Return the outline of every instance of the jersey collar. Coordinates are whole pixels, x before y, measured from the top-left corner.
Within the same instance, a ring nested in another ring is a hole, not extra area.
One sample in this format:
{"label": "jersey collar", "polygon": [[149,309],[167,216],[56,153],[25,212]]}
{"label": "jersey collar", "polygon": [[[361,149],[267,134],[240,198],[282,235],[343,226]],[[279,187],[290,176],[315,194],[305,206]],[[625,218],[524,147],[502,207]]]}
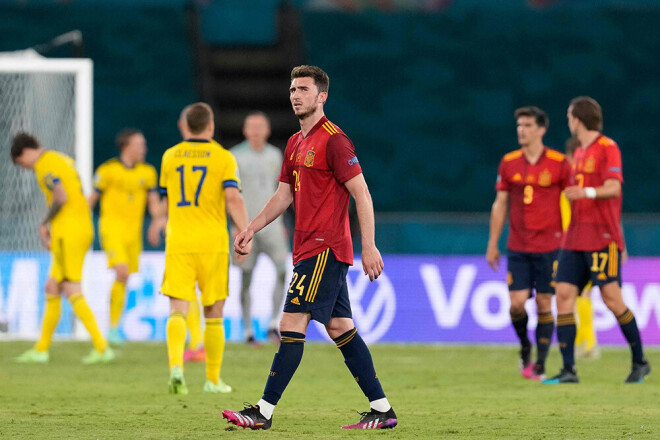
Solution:
{"label": "jersey collar", "polygon": [[306,136],[302,136],[302,131],[300,136],[304,139],[309,139],[324,123],[328,121],[328,118],[324,115],[317,123],[309,132]]}
{"label": "jersey collar", "polygon": [[185,139],[185,142],[196,143],[210,143],[210,140],[205,139],[189,138],[190,139]]}

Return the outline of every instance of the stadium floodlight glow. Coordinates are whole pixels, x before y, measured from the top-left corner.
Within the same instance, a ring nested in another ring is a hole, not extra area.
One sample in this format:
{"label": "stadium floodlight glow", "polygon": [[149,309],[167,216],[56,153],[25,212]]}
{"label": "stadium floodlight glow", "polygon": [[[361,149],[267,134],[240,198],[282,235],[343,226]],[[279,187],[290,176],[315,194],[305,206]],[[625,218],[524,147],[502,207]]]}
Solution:
{"label": "stadium floodlight glow", "polygon": [[[0,144],[9,146],[14,135],[23,130],[35,135],[46,148],[62,152],[74,158],[84,193],[89,194],[92,189],[93,159],[93,64],[90,59],[78,58],[44,58],[34,50],[0,53]],[[0,185],[4,190],[0,197],[0,249],[18,251],[36,251],[41,249],[36,231],[43,206],[43,197],[40,193],[33,174],[28,175],[16,169],[8,158],[8,151],[3,151],[7,155],[0,163]]]}

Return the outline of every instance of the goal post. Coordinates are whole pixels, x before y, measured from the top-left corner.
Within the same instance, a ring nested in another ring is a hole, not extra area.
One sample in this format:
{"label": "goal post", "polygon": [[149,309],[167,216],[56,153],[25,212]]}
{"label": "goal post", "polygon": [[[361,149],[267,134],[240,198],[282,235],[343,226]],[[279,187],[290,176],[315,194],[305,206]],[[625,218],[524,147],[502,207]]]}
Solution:
{"label": "goal post", "polygon": [[4,225],[0,228],[0,250],[13,251],[36,251],[41,250],[35,233],[41,213],[44,208],[42,199],[33,176],[15,169],[9,159],[8,148],[14,135],[22,131],[32,133],[48,149],[60,151],[74,158],[84,193],[89,194],[92,189],[93,159],[93,62],[89,59],[44,58],[31,51],[0,54],[0,143],[6,156],[0,160],[0,194],[0,216]]}

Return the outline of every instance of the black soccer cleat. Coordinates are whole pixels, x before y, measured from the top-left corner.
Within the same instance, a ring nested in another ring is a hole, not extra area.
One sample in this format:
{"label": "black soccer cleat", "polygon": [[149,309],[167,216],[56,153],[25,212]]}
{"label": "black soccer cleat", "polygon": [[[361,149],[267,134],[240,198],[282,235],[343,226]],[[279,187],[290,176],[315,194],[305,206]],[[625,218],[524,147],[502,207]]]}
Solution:
{"label": "black soccer cleat", "polygon": [[631,371],[624,383],[642,383],[651,370],[648,361],[644,360],[643,362],[633,362]]}
{"label": "black soccer cleat", "polygon": [[222,417],[228,420],[228,422],[243,428],[243,429],[248,428],[254,430],[266,430],[270,428],[272,423],[272,417],[268,420],[261,414],[259,406],[246,403],[244,403],[245,407],[243,410],[239,411],[224,410],[222,413]]}
{"label": "black soccer cleat", "polygon": [[391,429],[398,425],[397,418],[393,409],[391,408],[386,412],[379,412],[372,408],[369,412],[358,413],[362,416],[358,423],[351,425],[342,426],[342,429]]}
{"label": "black soccer cleat", "polygon": [[541,381],[542,384],[555,384],[576,383],[580,383],[574,367],[570,368],[563,367],[559,374],[551,378],[547,379]]}

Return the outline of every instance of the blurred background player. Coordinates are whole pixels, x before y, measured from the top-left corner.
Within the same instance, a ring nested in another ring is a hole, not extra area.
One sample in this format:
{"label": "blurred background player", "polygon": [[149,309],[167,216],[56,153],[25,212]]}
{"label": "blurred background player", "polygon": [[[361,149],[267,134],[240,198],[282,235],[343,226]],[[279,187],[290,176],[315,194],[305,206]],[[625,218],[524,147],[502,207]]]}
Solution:
{"label": "blurred background player", "polygon": [[[523,107],[515,111],[518,140],[521,148],[505,155],[500,163],[496,187],[497,195],[491,211],[490,232],[486,256],[488,263],[494,270],[498,270],[500,255],[498,243],[509,210],[509,234],[507,246],[507,260],[508,266],[507,281],[509,288],[511,303],[510,313],[513,326],[520,341],[520,367],[523,377],[538,380],[545,378],[545,362],[553,335],[554,321],[551,311],[551,302],[554,289],[552,284],[553,268],[562,236],[562,221],[560,207],[560,193],[569,184],[570,166],[563,154],[544,146],[543,139],[549,125],[548,118],[544,111],[536,107]],[[536,331],[537,363],[531,363],[531,345],[527,333],[528,318],[524,305],[533,294],[535,290],[538,319]]]}
{"label": "blurred background player", "polygon": [[114,269],[115,277],[110,296],[110,327],[107,338],[110,344],[119,345],[123,343],[123,338],[119,330],[119,325],[124,305],[126,286],[129,275],[139,271],[139,257],[142,250],[142,229],[146,203],[152,219],[148,234],[149,242],[154,246],[159,245],[162,218],[157,183],[157,172],[153,166],[144,162],[147,149],[144,135],[138,130],[129,128],[119,132],[116,138],[116,144],[120,152],[119,157],[108,160],[97,168],[94,179],[94,191],[89,197],[88,201],[91,209],[100,201],[100,214],[99,223],[100,243],[106,254],[109,268]]}
{"label": "blurred background player", "polygon": [[557,335],[563,360],[563,367],[557,376],[542,382],[548,384],[575,383],[579,381],[575,368],[574,347],[576,336],[576,325],[574,313],[575,299],[589,281],[600,288],[602,300],[616,317],[623,333],[630,346],[632,355],[632,367],[625,383],[640,383],[650,372],[650,367],[644,356],[641,338],[635,318],[622,299],[620,267],[621,250],[624,246],[620,222],[621,218],[622,186],[623,180],[620,150],[615,142],[602,134],[602,111],[600,106],[592,97],[576,97],[570,102],[567,113],[568,124],[571,134],[579,140],[580,146],[575,152],[573,169],[574,185],[565,189],[566,198],[571,202],[571,218],[559,256],[556,278],[557,300]]}
{"label": "blurred background player", "polygon": [[94,233],[90,209],[84,196],[81,183],[74,165],[73,159],[59,152],[45,150],[34,137],[26,133],[20,133],[14,137],[11,148],[11,158],[14,163],[26,169],[34,170],[39,186],[47,199],[48,211],[39,228],[40,239],[44,247],[51,251],[52,266],[45,288],[46,303],[43,319],[41,337],[33,349],[27,351],[17,358],[17,362],[32,363],[45,363],[49,361],[49,346],[60,317],[62,291],[70,301],[75,315],[79,318],[90,334],[94,348],[82,361],[87,364],[111,362],[116,357],[100,331],[93,313],[82,294],[81,283],[83,264],[85,256],[92,243]]}
{"label": "blurred background player", "polygon": [[382,273],[384,263],[375,244],[375,230],[372,200],[352,143],[342,131],[325,117],[323,107],[328,95],[329,79],[326,73],[317,66],[298,66],[291,71],[290,102],[302,129],[290,137],[286,148],[277,190],[257,216],[236,238],[234,248],[239,254],[249,254],[253,236],[282,214],[293,201],[296,211],[293,256],[294,270],[280,325],[281,343],[275,355],[262,397],[256,405],[247,404],[242,411],[225,410],[222,414],[232,424],[256,430],[270,428],[274,409],[302,360],[307,327],[312,319],[323,324],[344,356],[346,365],[370,403],[370,411],[362,413],[359,423],[343,426],[344,429],[388,429],[398,425],[396,415],[385,395],[375,370],[369,349],[357,331],[353,321],[346,280],[349,265],[353,264],[353,251],[348,219],[348,203],[351,195],[355,200],[362,233],[362,258],[363,272],[372,281]]}
{"label": "blurred background player", "polygon": [[[279,171],[283,160],[282,152],[276,147],[267,142],[270,135],[270,120],[264,112],[255,111],[248,114],[244,121],[243,132],[245,140],[231,149],[238,164],[243,195],[250,220],[254,219],[277,188]],[[241,304],[246,342],[252,344],[256,343],[252,323],[250,293],[252,274],[259,254],[263,252],[273,261],[276,269],[276,281],[273,292],[272,312],[267,336],[272,340],[279,343],[280,337],[278,327],[278,321],[284,295],[284,283],[288,246],[282,217],[278,217],[255,236],[252,242],[252,250],[245,261],[239,265],[242,272]]]}
{"label": "blurred background player", "polygon": [[195,103],[184,109],[184,115],[191,137],[167,150],[163,155],[160,179],[161,192],[165,195],[169,217],[167,222],[165,270],[161,292],[170,298],[171,314],[167,321],[166,336],[170,370],[169,391],[175,394],[184,394],[188,392],[183,373],[183,358],[186,335],[186,316],[191,302],[196,302],[196,282],[199,286],[205,318],[204,345],[206,352],[206,380],[203,391],[213,393],[230,392],[232,388],[219,379],[225,342],[223,322],[223,306],[228,294],[229,243],[228,239],[226,211],[238,228],[246,228],[248,221],[247,212],[241,195],[236,162],[230,152],[211,142],[215,129],[213,112],[206,103]]}

